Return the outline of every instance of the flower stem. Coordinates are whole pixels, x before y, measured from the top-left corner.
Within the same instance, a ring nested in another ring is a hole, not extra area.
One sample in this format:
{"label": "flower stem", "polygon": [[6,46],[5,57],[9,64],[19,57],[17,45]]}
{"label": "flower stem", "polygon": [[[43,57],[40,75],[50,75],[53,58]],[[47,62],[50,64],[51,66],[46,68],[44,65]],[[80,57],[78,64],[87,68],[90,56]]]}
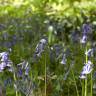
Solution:
{"label": "flower stem", "polygon": [[46,96],[46,53],[45,55],[45,96]]}
{"label": "flower stem", "polygon": [[[16,83],[16,78],[15,73],[14,71],[14,80]],[[16,88],[16,96],[18,96],[18,93]],[[16,87],[17,87],[17,86],[16,85]]]}
{"label": "flower stem", "polygon": [[[87,79],[85,79],[85,96],[87,96]],[[86,53],[86,63],[88,62],[88,57]],[[87,44],[86,46],[86,51],[87,53]],[[87,78],[87,75],[86,76]]]}
{"label": "flower stem", "polygon": [[91,95],[89,96],[92,96],[93,92],[92,87],[93,87],[92,76],[92,72],[91,75]]}
{"label": "flower stem", "polygon": [[78,96],[79,96],[79,94],[76,82],[75,77],[72,69],[72,73],[75,84],[77,95]]}
{"label": "flower stem", "polygon": [[85,79],[85,96],[87,96],[87,79]]}
{"label": "flower stem", "polygon": [[81,83],[82,85],[82,96],[84,96],[84,81],[83,79]]}

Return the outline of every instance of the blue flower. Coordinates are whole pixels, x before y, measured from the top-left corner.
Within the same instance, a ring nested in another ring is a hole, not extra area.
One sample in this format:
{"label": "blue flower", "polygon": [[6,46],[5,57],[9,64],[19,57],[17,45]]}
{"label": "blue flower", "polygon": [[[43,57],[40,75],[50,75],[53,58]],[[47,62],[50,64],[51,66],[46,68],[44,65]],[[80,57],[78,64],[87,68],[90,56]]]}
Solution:
{"label": "blue flower", "polygon": [[24,71],[20,68],[19,67],[18,73],[18,77],[22,77],[23,73],[22,71]]}
{"label": "blue flower", "polygon": [[90,24],[83,24],[82,29],[83,34],[87,34],[92,32],[92,28]]}
{"label": "blue flower", "polygon": [[7,62],[9,59],[9,53],[7,52],[2,52],[1,54],[0,52],[1,61],[3,62]]}
{"label": "blue flower", "polygon": [[87,41],[87,36],[85,35],[84,34],[80,42],[83,44],[85,44]]}
{"label": "blue flower", "polygon": [[91,73],[93,69],[93,65],[91,61],[89,59],[87,63],[85,63],[85,66],[84,64],[83,69],[80,76],[79,77],[79,78],[84,79],[86,78],[86,75]]}
{"label": "blue flower", "polygon": [[87,74],[91,73],[93,69],[92,64],[92,62],[90,61],[88,61],[87,64],[84,65],[83,68],[82,74]]}
{"label": "blue flower", "polygon": [[18,73],[17,71],[18,75],[17,73],[18,77],[21,77],[25,74],[27,77],[29,73],[29,65],[27,61],[24,61],[22,62],[18,64],[17,63],[18,70],[17,68]]}
{"label": "blue flower", "polygon": [[9,53],[7,52],[4,52],[0,53],[1,60],[0,67],[0,72],[2,72],[5,68],[9,69],[7,70],[11,72],[13,71],[12,62],[13,61],[9,60]]}
{"label": "blue flower", "polygon": [[55,44],[53,47],[53,51],[55,52],[56,56],[56,58],[58,58],[62,52],[62,48],[63,49],[61,45],[59,44]]}
{"label": "blue flower", "polygon": [[7,87],[8,85],[11,86],[12,84],[12,79],[10,78],[6,78],[8,79],[4,80],[4,87]]}
{"label": "blue flower", "polygon": [[47,40],[45,39],[41,39],[39,43],[37,44],[35,53],[39,58],[41,54],[44,50],[45,46],[47,42]]}
{"label": "blue flower", "polygon": [[28,77],[29,71],[29,66],[27,66],[25,70],[25,75],[27,75]]}
{"label": "blue flower", "polygon": [[86,75],[84,74],[82,74],[78,77],[81,79],[86,79]]}
{"label": "blue flower", "polygon": [[89,49],[89,50],[85,52],[85,55],[90,56],[88,57],[93,56],[93,49]]}
{"label": "blue flower", "polygon": [[66,57],[66,55],[64,54],[62,59],[60,63],[65,65],[67,60]]}

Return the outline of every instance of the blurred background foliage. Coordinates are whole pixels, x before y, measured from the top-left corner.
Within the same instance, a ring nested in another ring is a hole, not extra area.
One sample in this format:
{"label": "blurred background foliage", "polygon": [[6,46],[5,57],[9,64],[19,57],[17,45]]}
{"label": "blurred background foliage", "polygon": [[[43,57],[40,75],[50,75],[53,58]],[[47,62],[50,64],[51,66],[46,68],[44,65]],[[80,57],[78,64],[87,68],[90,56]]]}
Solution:
{"label": "blurred background foliage", "polygon": [[[46,37],[48,37],[49,46],[51,47],[53,45],[58,43],[59,44],[63,46],[65,51],[67,48],[71,48],[71,49],[68,56],[68,61],[69,65],[64,69],[59,63],[59,61],[53,58],[53,59],[53,60],[55,60],[50,62],[50,57],[48,54],[50,50],[49,48],[46,53],[47,65],[47,73],[48,77],[47,88],[47,95],[50,96],[75,96],[76,92],[74,90],[74,81],[72,76],[73,76],[72,72],[70,72],[69,77],[71,77],[66,80],[63,80],[64,76],[70,65],[71,61],[70,59],[74,59],[70,56],[73,54],[76,60],[75,63],[76,63],[74,68],[73,69],[77,68],[74,73],[75,74],[75,79],[77,80],[76,84],[81,83],[79,82],[77,75],[78,77],[82,67],[82,64],[80,66],[80,62],[82,63],[83,59],[84,56],[82,54],[84,50],[85,49],[80,49],[80,45],[74,47],[72,41],[71,35],[70,35],[73,31],[77,29],[80,31],[77,33],[81,35],[81,28],[82,24],[88,20],[88,22],[91,22],[95,30],[96,26],[96,0],[0,0],[0,52],[7,50],[8,48],[12,48],[11,58],[14,63],[17,64],[23,60],[23,59],[28,60],[31,65],[32,68],[30,74],[30,76],[32,72],[33,81],[38,85],[34,86],[36,87],[34,91],[37,92],[36,94],[31,96],[43,96],[44,90],[44,77],[45,73],[44,69],[45,55],[43,54],[42,58],[40,58],[39,62],[33,62],[33,57],[32,59],[35,49],[35,48],[41,38]],[[7,96],[13,96],[14,92],[14,90],[12,91],[8,91],[11,90],[8,86]],[[96,36],[93,36],[93,41],[96,40]],[[2,78],[2,82],[5,77],[1,74]],[[79,84],[78,87],[81,91],[80,86]],[[72,92],[72,95],[68,95],[69,93],[71,94]],[[94,30],[94,34],[96,34],[96,33]],[[55,55],[57,54],[53,54],[53,57]],[[75,56],[72,52],[74,53],[75,52]],[[76,49],[78,52],[75,51]],[[38,76],[39,79],[37,79]],[[76,67],[79,66],[81,67]]]}

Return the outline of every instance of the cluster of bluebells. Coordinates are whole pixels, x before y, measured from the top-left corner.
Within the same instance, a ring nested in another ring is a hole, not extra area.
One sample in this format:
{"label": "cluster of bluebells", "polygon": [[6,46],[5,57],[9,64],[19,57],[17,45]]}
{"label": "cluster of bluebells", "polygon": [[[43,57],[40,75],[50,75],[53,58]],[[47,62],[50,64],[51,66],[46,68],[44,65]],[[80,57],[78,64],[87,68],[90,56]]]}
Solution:
{"label": "cluster of bluebells", "polygon": [[0,54],[1,61],[0,64],[0,72],[3,72],[4,69],[8,69],[8,71],[12,72],[13,70],[12,66],[12,62],[9,58],[9,52],[3,52],[1,53]]}
{"label": "cluster of bluebells", "polygon": [[79,77],[82,79],[86,79],[86,75],[91,73],[93,69],[93,64],[90,59],[90,57],[93,57],[94,50],[95,49],[91,48],[90,49],[85,51],[85,55],[88,57],[88,61],[85,63],[84,64],[82,71]]}
{"label": "cluster of bluebells", "polygon": [[[17,79],[16,80],[14,79],[16,81],[12,81],[12,79],[8,77],[5,81],[4,79],[4,85],[6,88],[8,84],[9,85],[11,86],[14,82],[14,87],[17,91],[17,87],[18,87],[16,83],[17,82],[19,81],[17,80],[22,80],[20,81],[24,80],[24,81],[28,79],[29,73],[29,71],[30,67],[28,62],[24,60],[24,61],[16,65],[18,66],[15,68],[14,69],[13,63],[9,58],[9,53],[11,52],[1,52],[0,55],[0,60],[1,58],[0,63],[0,72],[5,72],[5,70],[8,71],[12,72],[13,74],[17,74],[16,77]],[[9,51],[11,51],[10,49]]]}
{"label": "cluster of bluebells", "polygon": [[[91,73],[93,69],[93,64],[89,58],[93,56],[94,50],[92,47],[91,49],[87,50],[86,50],[85,54],[88,58],[88,60],[84,65],[81,73],[79,77],[82,79],[86,79],[86,75]],[[81,42],[82,44],[86,44],[88,40],[88,34],[89,36],[92,32],[92,26],[88,23],[84,24],[83,23],[82,30],[82,37]]]}

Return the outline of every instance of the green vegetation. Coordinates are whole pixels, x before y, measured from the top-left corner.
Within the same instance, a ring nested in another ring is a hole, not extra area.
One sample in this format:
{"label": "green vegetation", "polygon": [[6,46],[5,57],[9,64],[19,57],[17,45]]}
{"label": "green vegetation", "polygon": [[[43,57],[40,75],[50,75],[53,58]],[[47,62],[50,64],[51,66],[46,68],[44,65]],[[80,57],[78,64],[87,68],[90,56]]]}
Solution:
{"label": "green vegetation", "polygon": [[[2,61],[2,52],[9,52],[9,58],[12,62],[12,72],[8,71],[9,66],[5,67],[1,73],[0,71],[0,84],[5,91],[6,89],[6,96],[95,96],[96,94],[96,70],[95,65],[96,57],[95,53],[96,53],[96,11],[96,0],[0,0],[0,67],[6,61]],[[22,75],[21,77],[18,77],[18,71],[19,69],[18,64],[22,62],[22,72],[20,71]],[[88,70],[83,66],[87,66],[87,64],[89,69],[88,74],[84,73],[82,75],[82,70]],[[87,40],[82,40],[87,33]],[[86,76],[81,80],[81,75]],[[89,53],[87,52],[89,49],[93,49]],[[93,63],[88,65],[88,61],[90,61]],[[28,75],[26,72],[28,66]],[[25,67],[23,66],[23,62],[25,65]],[[91,72],[91,66],[93,70]],[[27,62],[29,63],[27,67]],[[62,57],[64,61],[62,61]]]}

